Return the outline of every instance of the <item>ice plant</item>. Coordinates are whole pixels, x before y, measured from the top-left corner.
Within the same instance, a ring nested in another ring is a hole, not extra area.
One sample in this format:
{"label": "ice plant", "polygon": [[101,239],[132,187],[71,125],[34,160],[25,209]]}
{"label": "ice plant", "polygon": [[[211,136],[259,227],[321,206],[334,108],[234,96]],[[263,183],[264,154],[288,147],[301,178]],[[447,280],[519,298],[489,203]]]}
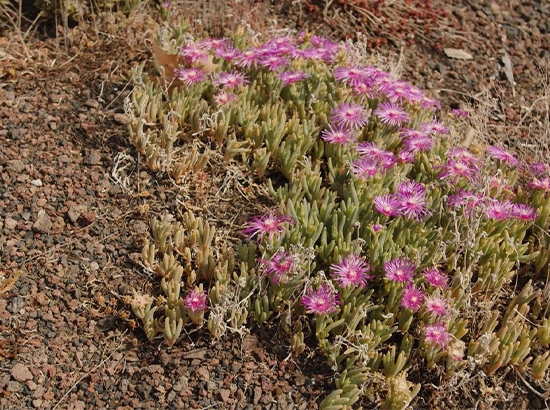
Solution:
{"label": "ice plant", "polygon": [[408,112],[400,106],[394,103],[389,102],[385,102],[380,104],[374,112],[375,115],[379,117],[380,121],[391,126],[399,126],[405,123],[410,121],[410,116]]}
{"label": "ice plant", "polygon": [[182,81],[185,85],[189,87],[196,84],[203,82],[207,77],[207,73],[200,69],[192,67],[190,68],[179,67],[179,68],[174,69],[174,76],[178,79]]}
{"label": "ice plant", "polygon": [[262,267],[264,274],[269,277],[272,284],[275,285],[279,285],[284,275],[290,272],[293,266],[293,260],[292,256],[289,252],[285,251],[275,253],[270,259],[260,259],[259,261]]}
{"label": "ice plant", "polygon": [[301,299],[302,305],[306,307],[307,311],[316,315],[324,315],[336,312],[339,304],[339,296],[337,292],[330,287],[327,283],[323,283],[316,289],[310,288]]}
{"label": "ice plant", "polygon": [[260,242],[267,236],[270,239],[284,231],[286,224],[294,224],[295,222],[292,217],[285,215],[280,215],[273,212],[268,213],[260,216],[253,216],[251,220],[243,231],[250,239],[257,236]]}
{"label": "ice plant", "polygon": [[451,340],[452,335],[448,333],[446,324],[442,323],[435,323],[437,324],[428,325],[424,327],[423,332],[423,337],[426,344],[439,347],[443,349],[448,345]]}
{"label": "ice plant", "polygon": [[512,167],[517,167],[519,164],[519,162],[513,154],[507,151],[502,148],[494,146],[488,146],[487,151],[490,156]]}
{"label": "ice plant", "polygon": [[206,293],[202,290],[202,284],[201,287],[197,287],[193,289],[187,294],[183,300],[183,304],[186,310],[188,316],[195,325],[202,325],[204,318],[204,314],[208,306],[208,297]]}
{"label": "ice plant", "polygon": [[444,289],[448,288],[447,277],[439,269],[431,267],[433,268],[426,268],[423,272],[424,278],[428,284],[432,285],[432,286]]}
{"label": "ice plant", "polygon": [[358,129],[364,127],[368,122],[368,113],[366,109],[362,106],[358,104],[352,103],[341,103],[331,112],[331,118],[337,125],[344,126],[351,129]]}
{"label": "ice plant", "polygon": [[329,124],[327,128],[321,132],[321,138],[325,141],[330,143],[342,145],[346,145],[354,141],[355,141],[356,137],[351,129],[338,125]]}
{"label": "ice plant", "polygon": [[354,254],[350,254],[342,259],[342,262],[331,264],[332,276],[336,282],[337,281],[342,288],[350,286],[355,287],[365,287],[368,280],[373,277],[367,274],[372,269],[364,257]]}
{"label": "ice plant", "polygon": [[385,278],[389,280],[394,282],[407,283],[412,283],[414,276],[416,268],[413,262],[409,259],[405,257],[401,257],[389,261],[384,264]]}
{"label": "ice plant", "polygon": [[425,308],[427,312],[437,317],[446,317],[449,313],[449,308],[447,303],[445,299],[439,296],[433,294],[426,297],[425,302]]}
{"label": "ice plant", "polygon": [[[550,364],[549,302],[545,292],[550,262],[550,167],[530,157],[526,162],[500,147],[489,147],[486,153],[474,142],[469,150],[460,144],[467,121],[461,112],[436,112],[442,106],[424,91],[368,64],[359,43],[338,44],[310,33],[278,36],[261,43],[239,32],[230,38],[186,41],[178,54],[167,59],[182,62],[170,87],[178,92],[166,93],[166,85],[137,74],[129,106],[131,139],[148,167],[156,173],[166,170],[185,194],[186,204],[199,210],[200,217],[186,211],[182,220],[171,215],[152,221],[150,237],[142,249],[143,266],[160,278],[160,298],[135,296],[132,307],[150,341],[161,332],[167,345],[175,344],[184,326],[204,324],[214,339],[229,331],[241,332],[243,326],[274,321],[281,334],[289,334],[289,347],[297,355],[317,345],[338,374],[335,391],[319,404],[321,408],[356,408],[362,391],[376,391],[381,398],[371,406],[394,410],[410,404],[420,389],[406,373],[413,368],[414,378],[428,367],[441,376],[437,389],[446,390],[458,371],[469,387],[477,387],[471,373],[483,371],[488,377],[511,367],[542,392]],[[259,207],[245,200],[276,204],[277,210],[253,217],[245,226],[240,241],[232,230],[235,211]],[[221,201],[212,224],[207,222],[213,208],[202,203],[204,199]],[[175,30],[179,41],[190,38]],[[451,126],[438,119],[451,119]],[[223,226],[222,235],[213,228]]]}
{"label": "ice plant", "polygon": [[278,74],[279,79],[283,82],[283,86],[286,86],[297,83],[306,79],[310,76],[309,75],[301,71],[285,71]]}
{"label": "ice plant", "polygon": [[419,310],[423,303],[424,297],[424,292],[415,286],[413,285],[409,285],[404,288],[401,301],[401,306],[411,311],[415,312]]}

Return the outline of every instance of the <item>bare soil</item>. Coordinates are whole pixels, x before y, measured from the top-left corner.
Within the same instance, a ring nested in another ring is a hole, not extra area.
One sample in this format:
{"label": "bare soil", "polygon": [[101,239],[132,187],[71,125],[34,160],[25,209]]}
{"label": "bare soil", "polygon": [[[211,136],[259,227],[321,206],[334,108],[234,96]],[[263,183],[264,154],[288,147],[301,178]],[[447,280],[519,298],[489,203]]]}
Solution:
{"label": "bare soil", "polygon": [[[332,372],[313,345],[299,358],[289,357],[287,342],[276,338],[276,329],[252,327],[249,335],[236,335],[215,341],[203,330],[185,336],[172,348],[147,342],[124,300],[132,288],[149,289],[156,284],[136,263],[151,218],[166,210],[179,213],[174,189],[134,162],[129,162],[129,184],[125,189],[112,170],[127,156],[137,158],[127,138],[123,102],[130,91],[130,67],[151,58],[149,38],[156,25],[153,11],[138,10],[127,19],[112,17],[85,23],[70,29],[57,27],[57,37],[44,35],[53,28],[45,26],[23,41],[6,20],[0,33],[0,403],[1,409],[208,409],[314,409],[333,387]],[[550,134],[540,117],[549,114],[538,104],[548,91],[548,70],[550,66],[550,3],[545,0],[500,1],[460,0],[451,2],[432,2],[448,11],[447,36],[424,32],[414,44],[386,41],[382,48],[371,48],[371,52],[400,63],[403,78],[432,92],[445,109],[471,106],[482,111],[492,101],[483,138],[498,139],[525,154],[549,159],[541,141],[550,141]],[[480,380],[476,388],[458,400],[432,383],[413,403],[414,409],[456,408],[549,409],[547,396],[510,374],[499,373],[495,378]],[[320,2],[242,2],[220,1],[225,16],[231,11],[248,22],[252,29],[267,31],[268,27],[308,29],[342,40],[350,32],[333,25],[315,5]],[[199,10],[203,30],[217,34],[228,29],[230,18],[206,20],[206,10]],[[449,46],[471,53],[472,60],[450,59],[443,50]],[[376,408],[366,399],[364,408]],[[502,60],[508,54],[511,65]],[[511,68],[515,84],[509,80]],[[244,221],[249,211],[243,208]]]}

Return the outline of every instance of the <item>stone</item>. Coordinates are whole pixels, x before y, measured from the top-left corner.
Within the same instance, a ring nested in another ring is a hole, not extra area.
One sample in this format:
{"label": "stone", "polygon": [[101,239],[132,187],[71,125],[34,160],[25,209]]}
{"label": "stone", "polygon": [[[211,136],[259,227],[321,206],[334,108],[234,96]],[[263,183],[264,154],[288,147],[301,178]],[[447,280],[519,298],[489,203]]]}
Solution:
{"label": "stone", "polygon": [[17,363],[11,370],[11,375],[15,380],[19,382],[23,382],[28,381],[33,379],[33,376],[28,367],[21,363]]}
{"label": "stone", "polygon": [[33,231],[37,232],[38,233],[49,233],[53,227],[53,223],[51,219],[46,215],[41,215],[43,216],[39,216],[32,226]]}
{"label": "stone", "polygon": [[90,165],[92,166],[97,165],[101,165],[101,156],[100,152],[94,149],[86,149],[84,154],[83,163],[86,165]]}

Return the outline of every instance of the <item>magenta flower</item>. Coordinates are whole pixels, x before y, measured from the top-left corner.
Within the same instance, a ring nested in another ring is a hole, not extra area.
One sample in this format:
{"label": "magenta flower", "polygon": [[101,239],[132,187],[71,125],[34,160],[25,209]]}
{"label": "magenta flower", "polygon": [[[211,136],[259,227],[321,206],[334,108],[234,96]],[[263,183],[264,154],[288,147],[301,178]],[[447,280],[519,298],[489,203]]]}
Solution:
{"label": "magenta flower", "polygon": [[243,74],[236,72],[220,72],[213,81],[213,84],[216,85],[229,88],[232,88],[247,84],[248,80],[244,76]]}
{"label": "magenta flower", "polygon": [[451,114],[458,118],[468,117],[469,116],[469,112],[465,110],[456,109],[452,109],[451,111],[450,109],[450,114]]}
{"label": "magenta flower", "polygon": [[488,204],[486,210],[487,217],[491,219],[498,220],[505,220],[509,219],[513,216],[512,213],[514,208],[514,204],[509,201],[502,201],[494,200]]}
{"label": "magenta flower", "polygon": [[213,98],[215,103],[219,105],[226,105],[237,100],[238,99],[237,95],[222,90],[222,91],[218,92]]}
{"label": "magenta flower", "polygon": [[384,264],[385,276],[386,279],[396,282],[408,283],[412,283],[416,267],[413,262],[409,259],[405,257],[401,257],[387,262]]}
{"label": "magenta flower", "polygon": [[405,216],[409,219],[421,220],[429,214],[425,197],[425,189],[423,185],[414,181],[407,181],[398,186],[395,198],[398,203],[398,207],[400,214]]}
{"label": "magenta flower", "polygon": [[289,272],[292,268],[293,264],[293,260],[291,254],[285,251],[281,252],[278,252],[269,259],[260,259],[259,261],[262,266],[262,270],[265,275],[269,277],[273,285],[279,285],[283,276]]}
{"label": "magenta flower", "polygon": [[241,55],[239,51],[235,48],[233,46],[227,45],[228,46],[217,47],[214,52],[215,56],[221,59],[228,61],[232,61],[236,59]]}
{"label": "magenta flower", "polygon": [[342,145],[346,145],[356,140],[353,130],[340,125],[333,126],[332,124],[329,124],[327,128],[321,132],[321,138],[325,141],[330,143]]}
{"label": "magenta flower", "polygon": [[447,278],[441,271],[436,268],[432,267],[433,268],[426,268],[423,273],[425,279],[430,285],[444,289],[448,288]]}
{"label": "magenta flower", "polygon": [[342,287],[352,286],[357,287],[366,287],[366,282],[373,277],[367,274],[372,268],[364,258],[354,254],[351,254],[344,258],[338,263],[331,264],[330,268],[333,270],[333,277],[339,284]]}
{"label": "magenta flower", "polygon": [[286,58],[281,56],[275,55],[270,55],[259,59],[258,64],[262,67],[266,68],[271,71],[276,71],[287,66],[289,62]]}
{"label": "magenta flower", "polygon": [[290,71],[286,72],[279,73],[278,76],[281,80],[283,83],[283,87],[287,86],[288,85],[297,83],[306,79],[310,76],[309,75],[303,72],[299,71]]}
{"label": "magenta flower", "polygon": [[512,167],[516,167],[519,165],[519,161],[515,157],[514,155],[507,151],[499,147],[493,146],[488,146],[487,151],[493,158],[503,162]]}
{"label": "magenta flower", "polygon": [[392,152],[385,150],[377,145],[373,142],[362,142],[357,146],[356,150],[359,154],[376,159],[385,164],[395,164],[395,156]]}
{"label": "magenta flower", "polygon": [[301,299],[301,303],[305,306],[308,312],[320,315],[332,313],[336,311],[339,304],[339,295],[326,283],[321,285],[317,290],[309,289]]}
{"label": "magenta flower", "polygon": [[185,68],[181,67],[174,69],[174,76],[178,79],[182,81],[187,87],[197,84],[203,81],[207,78],[207,73],[200,69],[192,67],[190,68]]}
{"label": "magenta flower", "polygon": [[435,144],[431,137],[427,136],[418,136],[420,137],[406,139],[404,142],[405,149],[411,152],[415,153],[423,151],[428,151],[434,148]]}
{"label": "magenta flower", "polygon": [[459,160],[448,160],[447,163],[439,167],[441,170],[439,177],[442,179],[449,179],[451,184],[455,184],[461,179],[459,178],[464,178],[471,182],[475,181],[474,180],[474,176],[478,174],[478,169],[475,167],[473,167],[467,163]]}
{"label": "magenta flower", "polygon": [[482,194],[474,194],[473,192],[459,189],[456,195],[450,195],[447,199],[447,205],[453,208],[458,208],[464,206],[466,215],[469,216],[478,209],[485,203],[486,199]]}
{"label": "magenta flower", "polygon": [[334,69],[333,74],[335,79],[344,83],[347,83],[354,87],[359,84],[366,84],[365,82],[368,78],[367,74],[364,69],[357,67],[345,67],[341,66]]}
{"label": "magenta flower", "polygon": [[408,285],[404,288],[402,296],[401,306],[411,311],[415,312],[419,310],[423,302],[424,298],[424,293],[414,285]]}
{"label": "magenta flower", "polygon": [[272,212],[261,216],[254,216],[243,231],[244,234],[249,236],[251,240],[254,236],[258,236],[260,244],[266,234],[271,240],[275,234],[280,234],[285,229],[284,225],[288,223],[292,224],[296,223],[292,217],[284,215],[278,215]]}
{"label": "magenta flower", "polygon": [[208,53],[204,50],[199,47],[196,43],[190,41],[184,46],[180,47],[180,53],[183,58],[189,63],[195,63],[205,61],[208,57]]}
{"label": "magenta flower", "polygon": [[396,104],[388,102],[380,103],[378,107],[374,112],[374,114],[377,115],[382,123],[392,126],[398,126],[405,122],[409,122],[411,118],[408,112],[401,107]]}
{"label": "magenta flower", "polygon": [[401,214],[399,208],[399,203],[394,195],[388,194],[386,195],[379,195],[374,198],[374,205],[376,210],[381,213],[388,217],[393,216],[400,216]]}
{"label": "magenta flower", "polygon": [[448,152],[448,156],[453,159],[459,161],[463,162],[469,165],[475,166],[479,165],[480,161],[478,157],[470,151],[466,149],[462,148],[451,148]]}
{"label": "magenta flower", "polygon": [[548,167],[549,166],[544,163],[540,162],[535,162],[529,166],[529,170],[533,176],[539,176],[547,172],[548,171]]}
{"label": "magenta flower", "polygon": [[354,174],[359,178],[366,180],[376,175],[380,168],[379,162],[374,159],[370,157],[361,157],[354,161],[351,165],[351,169]]}
{"label": "magenta flower", "polygon": [[336,108],[332,110],[331,115],[332,119],[336,124],[344,126],[351,129],[358,129],[364,127],[368,122],[368,113],[366,109],[362,106],[357,104],[351,103],[340,103]]}
{"label": "magenta flower", "polygon": [[436,316],[448,316],[449,312],[448,304],[447,304],[446,300],[439,296],[431,295],[425,298],[425,307],[426,311]]}
{"label": "magenta flower", "polygon": [[421,123],[419,127],[420,130],[423,131],[427,132],[431,134],[441,135],[450,133],[449,132],[449,130],[447,126],[446,126],[442,123],[436,120],[434,120],[428,123]]}
{"label": "magenta flower", "polygon": [[550,178],[548,177],[544,177],[539,179],[538,178],[534,178],[531,182],[528,183],[528,186],[533,189],[543,190],[546,191],[550,191]]}
{"label": "magenta flower", "polygon": [[405,163],[414,163],[416,154],[414,152],[406,150],[401,150],[397,155],[396,159],[398,163],[404,164]]}
{"label": "magenta flower", "polygon": [[234,59],[235,64],[240,67],[244,67],[248,68],[258,63],[259,55],[258,50],[254,49],[243,50],[238,56],[237,55]]}
{"label": "magenta flower", "polygon": [[183,300],[184,307],[193,313],[201,312],[206,310],[207,306],[207,294],[198,290],[199,289],[192,289]]}
{"label": "magenta flower", "polygon": [[532,207],[528,205],[524,204],[513,204],[511,212],[511,216],[514,218],[527,221],[535,220],[537,218],[537,214],[536,210]]}
{"label": "magenta flower", "polygon": [[439,346],[441,349],[445,348],[450,341],[452,336],[447,330],[447,325],[443,323],[434,324],[425,326],[423,330],[424,337],[424,341],[428,344],[435,346]]}
{"label": "magenta flower", "polygon": [[440,101],[437,100],[433,98],[427,97],[425,96],[421,101],[421,108],[434,111],[440,109],[441,109],[442,105],[441,105]]}

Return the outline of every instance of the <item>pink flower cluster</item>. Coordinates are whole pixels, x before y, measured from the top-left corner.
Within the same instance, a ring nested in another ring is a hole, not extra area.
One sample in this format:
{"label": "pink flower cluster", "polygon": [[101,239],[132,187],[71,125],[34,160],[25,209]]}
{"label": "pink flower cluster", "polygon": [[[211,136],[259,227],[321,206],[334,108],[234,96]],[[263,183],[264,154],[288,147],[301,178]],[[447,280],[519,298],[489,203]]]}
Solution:
{"label": "pink flower cluster", "polygon": [[427,207],[426,194],[425,187],[419,182],[409,180],[398,185],[395,194],[380,195],[374,198],[374,203],[375,209],[386,216],[393,217],[405,216],[409,219],[414,219],[420,221],[431,214]]}

